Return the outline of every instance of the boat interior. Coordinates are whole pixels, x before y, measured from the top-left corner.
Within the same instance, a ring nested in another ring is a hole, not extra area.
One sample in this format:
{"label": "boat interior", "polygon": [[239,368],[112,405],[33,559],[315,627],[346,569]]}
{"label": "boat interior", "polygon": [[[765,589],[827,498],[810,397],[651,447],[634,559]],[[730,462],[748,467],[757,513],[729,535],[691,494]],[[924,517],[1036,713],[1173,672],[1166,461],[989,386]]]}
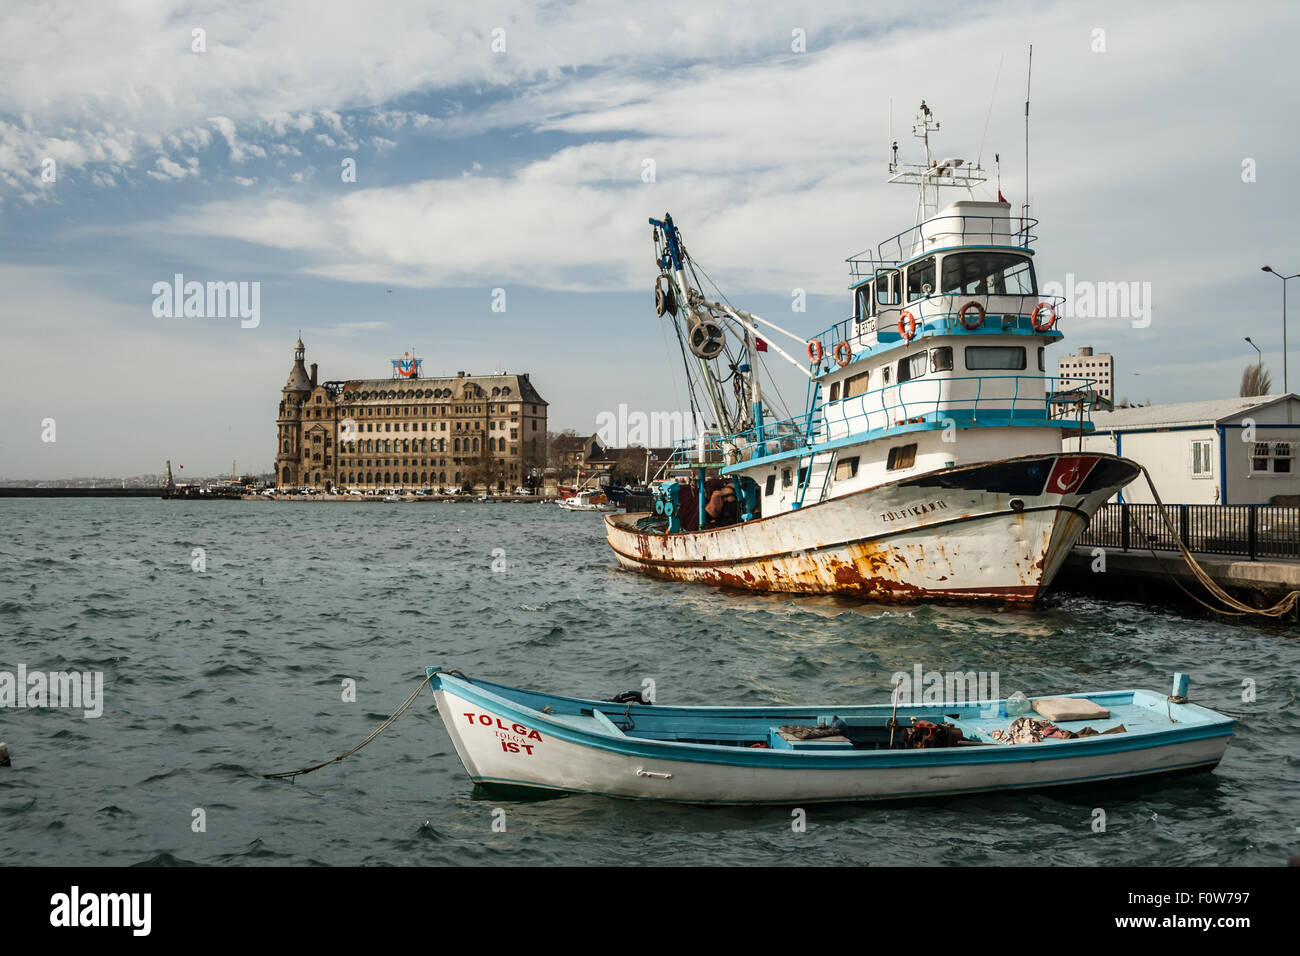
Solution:
{"label": "boat interior", "polygon": [[[1006,733],[1019,715],[1043,721],[1048,719],[1032,709],[1022,714],[1008,714],[1005,700],[960,704],[899,706],[896,712],[888,705],[811,708],[752,708],[672,707],[649,704],[573,699],[476,682],[476,686],[538,713],[538,717],[579,730],[608,737],[699,745],[812,752],[880,750],[936,746],[1009,746],[1009,741],[996,739],[994,732]],[[1066,699],[1090,701],[1107,711],[1107,715],[1080,720],[1047,720],[1070,738],[1045,738],[1038,743],[1061,744],[1078,735],[1105,734],[1150,735],[1195,725],[1231,723],[1230,719],[1191,703],[1173,701],[1153,691],[1135,690],[1089,694],[1058,695]],[[960,738],[943,729],[944,725],[960,731]],[[896,716],[896,726],[890,727],[891,716]],[[1049,698],[1034,697],[1031,703]],[[932,733],[940,738],[930,743]]]}

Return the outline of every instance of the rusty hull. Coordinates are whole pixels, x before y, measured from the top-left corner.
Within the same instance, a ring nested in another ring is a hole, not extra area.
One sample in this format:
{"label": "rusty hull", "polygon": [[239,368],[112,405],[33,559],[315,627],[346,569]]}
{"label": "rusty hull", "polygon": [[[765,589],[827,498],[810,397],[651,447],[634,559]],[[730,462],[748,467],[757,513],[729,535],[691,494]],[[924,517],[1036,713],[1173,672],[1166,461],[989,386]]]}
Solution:
{"label": "rusty hull", "polygon": [[791,512],[718,529],[669,535],[639,532],[635,524],[644,514],[605,515],[607,539],[622,567],[659,578],[763,591],[842,594],[880,601],[977,600],[1030,605],[1047,589],[1075,541],[1099,506],[1138,473],[1135,464],[1113,456],[1089,455],[1089,459],[1109,460],[1098,479],[1061,495],[1040,487],[1062,457],[1049,455],[1011,461],[1036,463],[1044,476],[1031,496],[1017,474],[991,470],[985,465],[942,472],[944,486],[928,485],[924,475],[834,498]]}

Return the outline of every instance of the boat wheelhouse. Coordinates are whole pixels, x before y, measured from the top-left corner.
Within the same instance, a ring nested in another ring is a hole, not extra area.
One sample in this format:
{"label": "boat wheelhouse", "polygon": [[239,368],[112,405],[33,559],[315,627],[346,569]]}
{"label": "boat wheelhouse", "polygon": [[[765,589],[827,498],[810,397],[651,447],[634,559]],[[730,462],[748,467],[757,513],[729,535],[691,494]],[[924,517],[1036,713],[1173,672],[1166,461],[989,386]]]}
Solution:
{"label": "boat wheelhouse", "polygon": [[[1095,402],[1094,383],[1047,375],[1046,349],[1059,339],[1060,298],[1040,295],[1034,268],[1034,219],[1012,215],[1009,202],[975,200],[972,189],[985,181],[979,165],[931,158],[929,135],[939,127],[923,102],[916,129],[925,143],[925,162],[914,166],[890,165],[891,181],[919,187],[917,223],[873,249],[848,258],[852,314],[807,341],[755,315],[706,299],[687,279],[695,272],[670,216],[653,222],[662,273],[656,287],[657,309],[680,319],[717,427],[679,446],[673,462],[683,477],[657,485],[656,517],[607,517],[607,537],[622,566],[659,576],[768,590],[847,591],[879,598],[971,597],[1021,602],[1036,600],[1097,508],[1139,473],[1136,464],[1112,455],[1065,453],[1064,440],[1093,430],[1085,412]],[[775,422],[767,417],[758,377],[760,324],[797,341],[806,353],[806,365],[770,342],[777,353],[801,366],[809,382],[804,414]],[[737,502],[735,521],[723,521],[715,500],[725,482]],[[941,189],[964,188],[971,195],[940,207]],[[727,351],[727,331],[744,343],[740,357]],[[733,409],[721,385],[731,379],[736,396]]]}

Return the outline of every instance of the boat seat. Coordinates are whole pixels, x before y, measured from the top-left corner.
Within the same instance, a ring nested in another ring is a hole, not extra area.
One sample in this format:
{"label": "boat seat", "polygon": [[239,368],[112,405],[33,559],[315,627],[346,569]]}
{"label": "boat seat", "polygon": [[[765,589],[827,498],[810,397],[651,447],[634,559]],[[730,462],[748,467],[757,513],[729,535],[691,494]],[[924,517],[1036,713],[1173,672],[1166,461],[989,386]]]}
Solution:
{"label": "boat seat", "polygon": [[786,732],[782,731],[777,727],[772,727],[769,736],[769,747],[775,749],[815,751],[820,750],[830,750],[853,749],[853,744],[847,737],[840,735],[825,736],[812,739],[802,739]]}
{"label": "boat seat", "polygon": [[626,736],[622,729],[617,726],[609,717],[599,710],[593,708],[592,715],[602,728],[615,736],[622,737]]}

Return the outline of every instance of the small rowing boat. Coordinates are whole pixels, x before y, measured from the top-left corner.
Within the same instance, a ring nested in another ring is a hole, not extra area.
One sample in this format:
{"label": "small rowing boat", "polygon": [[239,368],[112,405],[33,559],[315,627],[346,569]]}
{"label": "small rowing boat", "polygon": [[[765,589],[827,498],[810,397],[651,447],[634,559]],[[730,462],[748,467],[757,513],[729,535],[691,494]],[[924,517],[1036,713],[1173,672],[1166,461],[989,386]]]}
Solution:
{"label": "small rowing boat", "polygon": [[441,717],[463,766],[475,784],[512,793],[571,792],[695,804],[791,804],[901,799],[1109,782],[1213,769],[1223,756],[1233,729],[1233,719],[1186,700],[1187,678],[1176,674],[1173,696],[1146,690],[1125,690],[1028,699],[1032,710],[1020,715],[1021,699],[955,704],[735,707],[673,707],[637,702],[635,692],[611,702],[569,698],[470,679],[459,672],[427,669]]}

